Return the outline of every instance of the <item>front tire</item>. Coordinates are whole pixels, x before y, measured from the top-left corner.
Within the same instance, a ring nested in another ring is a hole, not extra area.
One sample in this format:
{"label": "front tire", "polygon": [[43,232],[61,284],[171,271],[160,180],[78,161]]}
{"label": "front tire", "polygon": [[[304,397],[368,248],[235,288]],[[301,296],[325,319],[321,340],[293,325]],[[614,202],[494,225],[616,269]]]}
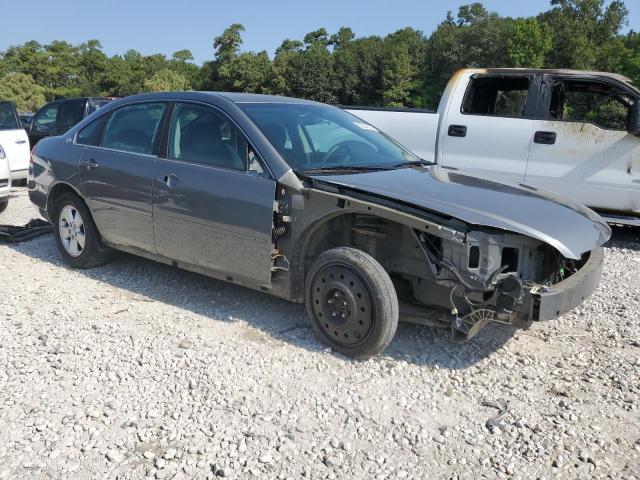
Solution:
{"label": "front tire", "polygon": [[0,213],[4,212],[7,209],[9,202],[8,198],[3,200],[0,200]]}
{"label": "front tire", "polygon": [[53,224],[55,243],[64,261],[72,267],[84,269],[93,267],[104,263],[109,258],[109,249],[102,244],[96,227],[89,210],[81,198],[72,193],[65,193],[57,200],[54,210]]}
{"label": "front tire", "polygon": [[376,355],[386,349],[396,332],[399,314],[398,298],[395,288],[387,272],[375,259],[363,251],[348,247],[339,247],[324,252],[313,263],[307,276],[305,284],[305,304],[314,332],[320,341],[334,350],[352,358],[363,359]]}

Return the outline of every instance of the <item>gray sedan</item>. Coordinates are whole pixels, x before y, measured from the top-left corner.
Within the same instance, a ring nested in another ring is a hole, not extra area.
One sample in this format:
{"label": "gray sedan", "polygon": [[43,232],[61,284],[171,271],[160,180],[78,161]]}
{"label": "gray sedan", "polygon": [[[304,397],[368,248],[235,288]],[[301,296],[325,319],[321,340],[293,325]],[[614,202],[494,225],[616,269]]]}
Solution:
{"label": "gray sedan", "polygon": [[33,151],[29,175],[30,198],[54,225],[55,241],[64,260],[73,267],[86,268],[106,262],[114,248],[306,304],[310,322],[318,338],[338,352],[361,359],[383,351],[392,340],[399,320],[448,328],[455,340],[469,340],[491,321],[528,328],[533,322],[553,318],[575,307],[597,287],[602,263],[602,245],[610,236],[610,228],[589,209],[523,186],[509,186],[468,177],[416,157],[376,128],[338,108],[298,99],[234,93],[181,92],[138,95],[111,102],[61,136],[43,139]]}

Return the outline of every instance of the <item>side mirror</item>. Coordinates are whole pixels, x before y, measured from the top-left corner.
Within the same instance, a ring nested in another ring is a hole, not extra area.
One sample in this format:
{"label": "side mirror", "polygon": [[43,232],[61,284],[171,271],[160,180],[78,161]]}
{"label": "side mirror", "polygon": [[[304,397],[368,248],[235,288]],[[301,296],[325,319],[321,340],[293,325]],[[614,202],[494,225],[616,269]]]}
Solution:
{"label": "side mirror", "polygon": [[640,98],[637,98],[631,108],[630,113],[628,125],[628,133],[636,136],[640,136]]}

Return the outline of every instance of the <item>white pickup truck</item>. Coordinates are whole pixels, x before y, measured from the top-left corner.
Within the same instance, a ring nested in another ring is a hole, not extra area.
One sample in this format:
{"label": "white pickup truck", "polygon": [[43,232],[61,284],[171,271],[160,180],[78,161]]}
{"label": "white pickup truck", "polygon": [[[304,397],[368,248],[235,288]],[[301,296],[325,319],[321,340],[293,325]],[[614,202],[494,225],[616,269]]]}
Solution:
{"label": "white pickup truck", "polygon": [[426,160],[432,160],[445,168],[457,169],[469,175],[517,184],[558,194],[591,207],[612,223],[640,225],[640,90],[627,78],[617,74],[565,70],[494,69],[464,69],[453,75],[444,92],[437,111],[364,107],[344,107],[349,111],[383,131]]}

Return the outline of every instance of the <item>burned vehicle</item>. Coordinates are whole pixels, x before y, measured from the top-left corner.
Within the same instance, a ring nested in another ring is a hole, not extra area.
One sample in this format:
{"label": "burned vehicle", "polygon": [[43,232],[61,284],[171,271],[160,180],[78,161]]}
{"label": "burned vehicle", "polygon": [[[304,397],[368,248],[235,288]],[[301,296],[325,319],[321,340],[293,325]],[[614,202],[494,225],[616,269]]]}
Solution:
{"label": "burned vehicle", "polygon": [[234,93],[181,92],[136,95],[110,103],[61,136],[44,139],[33,150],[28,186],[31,199],[54,225],[55,241],[64,260],[73,267],[86,268],[105,262],[113,248],[256,289],[306,306],[312,328],[320,340],[338,352],[361,359],[382,352],[392,340],[399,320],[450,328],[455,340],[468,340],[491,321],[526,327],[537,321],[558,317],[584,300],[598,285],[603,258],[601,246],[610,236],[610,229],[600,217],[585,207],[534,190],[477,179],[423,161],[371,125],[338,108],[299,99]]}

